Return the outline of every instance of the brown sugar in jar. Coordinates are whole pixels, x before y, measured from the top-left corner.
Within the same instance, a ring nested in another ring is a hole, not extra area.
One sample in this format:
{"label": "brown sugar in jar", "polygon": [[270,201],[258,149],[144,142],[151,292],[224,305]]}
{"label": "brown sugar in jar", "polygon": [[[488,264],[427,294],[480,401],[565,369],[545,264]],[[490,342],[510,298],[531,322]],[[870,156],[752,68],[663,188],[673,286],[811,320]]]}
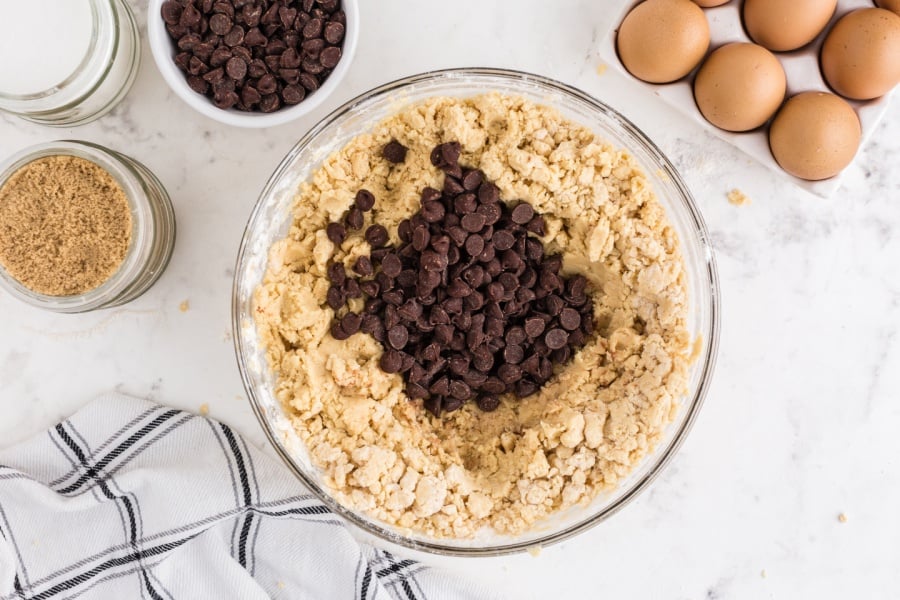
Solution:
{"label": "brown sugar in jar", "polygon": [[132,238],[132,221],[125,192],[109,172],[91,161],[76,156],[47,156],[33,161],[20,168],[0,189],[0,264],[25,287],[38,293],[51,296],[68,296],[82,294],[98,287],[110,278],[123,263]]}
{"label": "brown sugar in jar", "polygon": [[159,180],[142,164],[127,156],[95,144],[73,141],[57,141],[26,149],[0,165],[0,288],[31,305],[59,312],[75,313],[121,305],[138,297],[151,287],[165,269],[172,254],[175,236],[174,211],[168,195]]}

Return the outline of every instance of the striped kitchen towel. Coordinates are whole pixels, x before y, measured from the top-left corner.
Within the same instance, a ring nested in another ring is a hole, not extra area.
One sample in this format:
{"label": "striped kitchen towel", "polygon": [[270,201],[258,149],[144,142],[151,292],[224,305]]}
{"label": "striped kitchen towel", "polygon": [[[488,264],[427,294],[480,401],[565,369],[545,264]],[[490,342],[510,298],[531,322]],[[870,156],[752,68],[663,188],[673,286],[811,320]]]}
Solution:
{"label": "striped kitchen towel", "polygon": [[394,599],[495,598],[477,585],[357,542],[340,519],[304,489],[285,468],[250,445],[225,424],[143,400],[112,395],[97,400],[42,435],[0,453],[0,596],[1,600],[50,598],[187,600],[202,599]]}

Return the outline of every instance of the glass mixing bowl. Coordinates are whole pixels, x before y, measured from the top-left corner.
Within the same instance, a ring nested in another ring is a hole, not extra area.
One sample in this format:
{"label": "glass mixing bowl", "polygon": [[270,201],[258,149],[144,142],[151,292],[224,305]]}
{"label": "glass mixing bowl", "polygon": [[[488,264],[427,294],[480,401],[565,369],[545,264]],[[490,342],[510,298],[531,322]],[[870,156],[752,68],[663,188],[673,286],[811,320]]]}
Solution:
{"label": "glass mixing bowl", "polygon": [[[638,128],[610,107],[572,87],[539,76],[513,71],[486,69],[461,69],[431,72],[407,78],[376,88],[343,105],[308,132],[282,161],[266,185],[252,213],[239,250],[233,292],[233,321],[236,352],[244,385],[256,415],[271,442],[290,470],[332,510],[379,539],[415,549],[449,555],[499,555],[562,541],[601,522],[625,506],[653,481],[678,449],[697,414],[709,386],[717,349],[719,330],[719,295],[717,273],[708,231],[688,189],[669,160]],[[257,334],[252,311],[253,292],[263,279],[270,245],[286,236],[292,220],[291,205],[300,183],[308,179],[325,158],[400,109],[435,96],[467,97],[493,91],[526,97],[533,102],[553,106],[566,117],[588,127],[614,145],[631,153],[642,167],[679,238],[688,276],[689,305],[688,330],[701,346],[690,371],[689,390],[657,447],[615,489],[602,493],[586,506],[575,506],[553,514],[522,535],[506,536],[486,531],[470,539],[438,539],[407,532],[337,503],[322,481],[301,439],[294,431],[273,392],[274,381]]]}

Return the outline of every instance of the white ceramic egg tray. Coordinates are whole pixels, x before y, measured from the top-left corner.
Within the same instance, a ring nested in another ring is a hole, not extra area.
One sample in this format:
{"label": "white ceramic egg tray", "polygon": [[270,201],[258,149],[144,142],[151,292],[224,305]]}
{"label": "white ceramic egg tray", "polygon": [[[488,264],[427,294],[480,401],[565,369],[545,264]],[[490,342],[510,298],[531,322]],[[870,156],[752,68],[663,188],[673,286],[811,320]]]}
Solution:
{"label": "white ceramic egg tray", "polygon": [[[618,27],[631,9],[640,2],[628,0],[621,4],[621,11],[615,18],[600,50],[601,59],[640,84],[650,92],[676,108],[715,135],[735,146],[800,187],[827,199],[839,186],[841,174],[826,180],[812,182],[794,177],[782,170],[770,153],[768,141],[768,125],[749,132],[735,133],[722,130],[707,122],[696,107],[693,95],[693,83],[697,68],[685,78],[670,84],[650,84],[634,78],[622,65],[616,52],[616,38]],[[774,53],[783,66],[787,79],[787,97],[806,91],[830,91],[822,76],[819,66],[819,51],[826,34],[840,17],[855,9],[875,6],[870,0],[838,0],[835,15],[820,35],[811,43],[796,51]],[[752,42],[744,30],[741,18],[741,0],[732,0],[724,5],[704,10],[710,25],[710,52],[723,45],[733,42]],[[861,148],[876,127],[886,111],[891,93],[881,98],[863,102],[847,100],[855,110],[861,122],[862,132]]]}

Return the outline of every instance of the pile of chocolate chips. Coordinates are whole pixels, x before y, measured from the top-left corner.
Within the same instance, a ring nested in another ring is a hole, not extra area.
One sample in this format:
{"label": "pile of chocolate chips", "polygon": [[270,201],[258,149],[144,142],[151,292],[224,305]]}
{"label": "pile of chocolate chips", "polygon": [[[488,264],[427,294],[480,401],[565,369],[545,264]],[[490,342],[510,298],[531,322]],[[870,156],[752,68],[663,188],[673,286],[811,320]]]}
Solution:
{"label": "pile of chocolate chips", "polygon": [[[482,171],[459,166],[460,144],[451,141],[433,149],[431,162],[446,173],[442,191],[427,187],[421,194],[421,210],[398,225],[399,247],[388,247],[389,234],[383,226],[374,224],[363,233],[373,250],[369,256],[361,256],[351,268],[356,276],[348,275],[340,262],[331,263],[328,273],[331,283],[326,302],[337,312],[351,298],[366,297],[363,314],[348,312],[331,324],[331,335],[341,341],[360,331],[371,335],[386,348],[379,365],[387,373],[402,373],[408,397],[423,400],[425,407],[436,416],[459,408],[472,398],[483,411],[496,410],[501,394],[512,393],[521,398],[535,393],[553,374],[553,365],[566,363],[592,332],[592,303],[586,292],[586,279],[580,275],[568,278],[560,275],[561,256],[546,255],[539,236],[544,234],[544,219],[525,201],[510,207],[500,200],[498,187],[486,180]],[[368,191],[361,190],[341,223],[329,223],[326,233],[337,246],[344,242],[348,229],[360,229],[376,198]],[[394,163],[405,161],[406,149],[394,140],[383,149],[383,156]]]}
{"label": "pile of chocolate chips", "polygon": [[322,84],[341,59],[346,19],[339,0],[166,0],[161,6],[161,16],[179,51],[174,58],[176,64],[186,75],[189,86],[196,92],[210,97],[220,109],[234,108],[244,111],[274,112],[284,105],[296,105]]}

